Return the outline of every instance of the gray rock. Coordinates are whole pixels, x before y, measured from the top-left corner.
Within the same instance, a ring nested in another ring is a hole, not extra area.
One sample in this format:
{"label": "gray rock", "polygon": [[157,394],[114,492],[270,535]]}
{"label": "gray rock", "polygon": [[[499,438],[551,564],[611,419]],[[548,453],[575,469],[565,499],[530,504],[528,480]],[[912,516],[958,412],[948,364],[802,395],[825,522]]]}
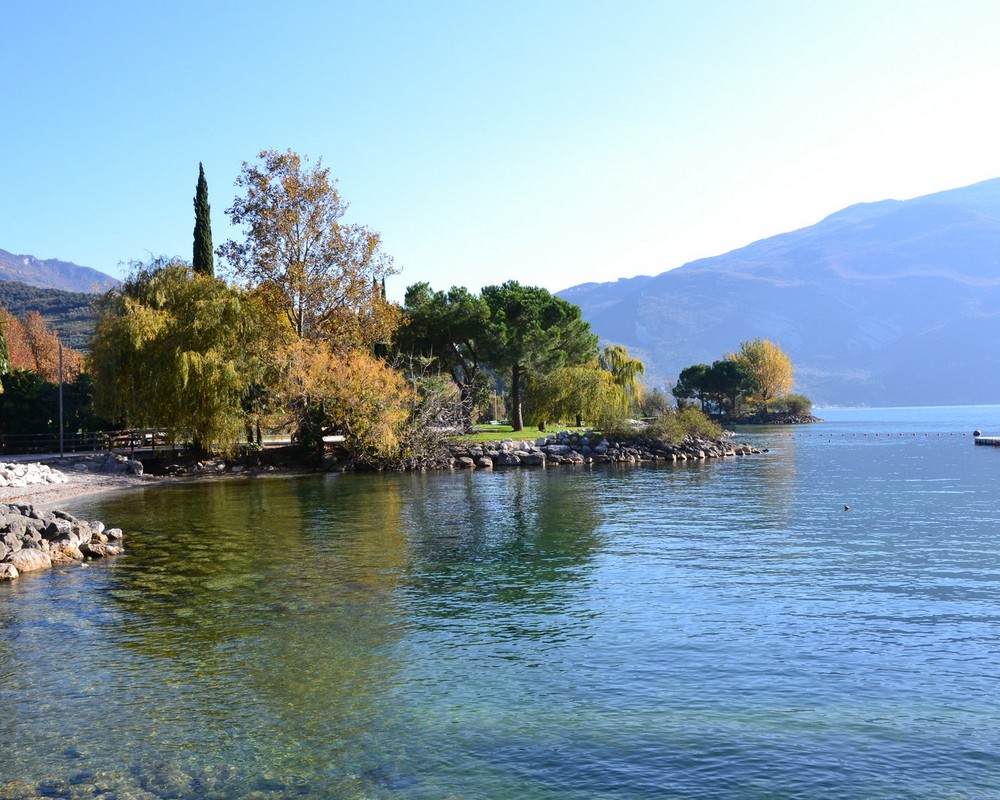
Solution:
{"label": "gray rock", "polygon": [[0,581],[5,580],[12,580],[17,578],[19,574],[15,566],[11,563],[0,563]]}
{"label": "gray rock", "polygon": [[121,529],[117,528],[113,528],[107,529],[107,528],[103,531],[103,535],[107,536],[111,540],[121,540],[123,537],[123,533]]}
{"label": "gray rock", "polygon": [[484,455],[478,458],[475,463],[476,468],[481,469],[493,469],[493,463],[492,459]]}
{"label": "gray rock", "polygon": [[50,521],[42,533],[43,538],[51,541],[62,537],[72,533],[73,529],[72,523],[62,518],[57,518]]}
{"label": "gray rock", "polygon": [[11,550],[19,550],[22,546],[24,529],[22,525],[19,530],[12,529],[0,535],[0,542],[6,545]]}

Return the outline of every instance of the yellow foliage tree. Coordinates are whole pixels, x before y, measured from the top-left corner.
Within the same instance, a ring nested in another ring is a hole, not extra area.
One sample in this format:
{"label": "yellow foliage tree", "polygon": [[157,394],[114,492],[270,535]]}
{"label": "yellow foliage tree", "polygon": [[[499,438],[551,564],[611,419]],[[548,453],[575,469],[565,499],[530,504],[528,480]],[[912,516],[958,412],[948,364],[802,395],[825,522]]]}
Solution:
{"label": "yellow foliage tree", "polygon": [[190,433],[197,445],[207,448],[214,442],[228,450],[243,432],[244,404],[250,382],[254,380],[259,362],[254,356],[261,340],[259,316],[251,297],[209,275],[194,273],[186,263],[158,261],[139,266],[121,288],[108,292],[91,347],[91,366],[95,383],[94,405],[107,417],[131,427],[162,427],[173,433]]}
{"label": "yellow foliage tree", "polygon": [[403,444],[403,432],[412,411],[415,395],[402,375],[362,349],[336,349],[328,343],[299,340],[286,351],[289,358],[283,391],[291,410],[300,421],[304,415],[310,424],[299,427],[302,435],[316,437],[331,434],[344,434],[347,448],[355,460],[378,464],[397,459]]}
{"label": "yellow foliage tree", "polygon": [[347,207],[321,159],[312,167],[293,151],[264,150],[259,154],[260,164],[244,163],[236,184],[242,191],[227,212],[234,225],[244,227],[243,241],[230,240],[218,249],[239,281],[257,291],[284,314],[298,337],[332,342],[337,347],[361,347],[389,341],[400,321],[399,307],[385,301],[382,288],[385,277],[395,272],[391,258],[382,252],[379,234],[362,225],[346,224],[342,219]]}
{"label": "yellow foliage tree", "polygon": [[741,342],[739,351],[725,357],[744,367],[752,374],[758,385],[757,391],[752,399],[762,407],[763,413],[767,413],[769,402],[790,392],[793,384],[793,367],[790,359],[781,349],[779,345],[768,339],[757,339]]}

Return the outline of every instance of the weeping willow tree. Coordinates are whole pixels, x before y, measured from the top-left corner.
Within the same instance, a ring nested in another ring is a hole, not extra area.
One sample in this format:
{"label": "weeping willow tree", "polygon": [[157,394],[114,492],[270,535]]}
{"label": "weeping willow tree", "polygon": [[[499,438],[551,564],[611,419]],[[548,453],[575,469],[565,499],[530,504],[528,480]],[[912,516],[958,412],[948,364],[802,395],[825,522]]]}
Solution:
{"label": "weeping willow tree", "polygon": [[546,374],[530,376],[526,384],[525,403],[525,414],[543,431],[549,422],[574,422],[577,427],[581,427],[585,421],[601,427],[610,420],[621,417],[621,394],[610,373],[600,368],[596,361],[586,365],[560,368]]}
{"label": "weeping willow tree", "polygon": [[243,430],[245,397],[259,370],[259,311],[252,297],[207,274],[195,273],[187,264],[158,259],[146,264],[133,265],[133,273],[123,286],[106,294],[91,349],[90,364],[95,383],[94,406],[102,415],[128,427],[161,427],[173,435],[189,435],[199,450],[215,443],[228,450]]}
{"label": "weeping willow tree", "polygon": [[640,360],[630,356],[627,348],[621,345],[607,345],[599,359],[600,365],[611,377],[613,384],[617,387],[622,412],[626,414],[632,405],[638,405],[642,400],[642,384],[638,377],[645,373],[644,363]]}

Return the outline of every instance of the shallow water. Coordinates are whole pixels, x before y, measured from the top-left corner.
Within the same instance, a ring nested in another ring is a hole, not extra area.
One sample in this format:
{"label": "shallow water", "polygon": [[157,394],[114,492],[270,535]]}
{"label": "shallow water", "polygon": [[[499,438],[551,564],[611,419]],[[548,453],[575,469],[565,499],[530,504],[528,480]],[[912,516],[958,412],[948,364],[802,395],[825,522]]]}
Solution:
{"label": "shallow water", "polygon": [[447,475],[338,476],[245,480],[140,491],[79,502],[69,510],[125,527],[129,554],[113,562],[25,577],[0,588],[0,705],[11,710],[0,729],[0,796],[407,798],[1000,798],[1000,502],[1000,448],[973,447],[971,429],[1000,433],[1000,406],[958,409],[826,410],[820,426],[745,431],[740,437],[772,448],[767,455],[675,467],[561,468]]}

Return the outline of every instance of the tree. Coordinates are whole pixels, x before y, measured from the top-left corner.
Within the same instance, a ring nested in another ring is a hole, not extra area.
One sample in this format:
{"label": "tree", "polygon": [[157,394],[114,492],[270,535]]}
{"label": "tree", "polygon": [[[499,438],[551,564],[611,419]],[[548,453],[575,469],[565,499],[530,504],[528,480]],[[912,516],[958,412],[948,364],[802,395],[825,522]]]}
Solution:
{"label": "tree", "polygon": [[490,322],[486,341],[490,364],[499,371],[509,371],[511,382],[511,424],[515,431],[523,429],[522,378],[527,374],[543,375],[559,367],[585,364],[597,356],[597,339],[581,316],[579,307],[540,288],[522,286],[514,280],[484,288],[481,295],[490,310]]}
{"label": "tree", "polygon": [[414,397],[402,375],[362,349],[336,349],[330,343],[299,340],[289,348],[290,367],[286,373],[286,384],[282,391],[298,420],[307,417],[309,424],[299,428],[306,438],[303,443],[315,449],[322,448],[322,436],[335,433],[345,435],[345,444],[354,461],[377,465],[398,460],[403,446],[403,432],[412,408]]}
{"label": "tree", "polygon": [[195,218],[192,268],[195,272],[213,277],[215,273],[212,237],[210,207],[208,199],[208,188],[204,172],[203,165],[199,162],[199,174],[194,201]]}
{"label": "tree", "polygon": [[379,283],[394,271],[391,258],[382,253],[380,235],[364,226],[341,222],[347,208],[321,159],[312,167],[293,151],[263,150],[259,155],[261,164],[244,163],[236,184],[243,192],[226,212],[234,225],[244,228],[244,241],[228,241],[217,250],[241,282],[260,291],[263,297],[286,316],[297,337],[330,342],[339,347],[361,347],[389,341],[399,321],[399,310],[383,298]]}
{"label": "tree", "polygon": [[725,405],[728,401],[728,413],[736,415],[742,399],[749,396],[758,391],[758,384],[754,376],[746,366],[735,361],[726,359],[713,362],[709,375],[709,381],[710,390],[718,399],[720,410],[725,411]]}
{"label": "tree", "polygon": [[[0,308],[0,327],[4,332],[9,372],[23,369],[35,372],[44,382],[55,383],[59,381],[59,337],[47,324],[37,311],[27,314],[23,320],[18,319],[5,309]],[[81,372],[82,358],[80,353],[68,347],[63,347],[63,379],[70,382]]]}
{"label": "tree", "polygon": [[790,358],[785,354],[777,344],[767,339],[757,339],[741,342],[740,349],[737,353],[729,355],[727,358],[745,367],[753,376],[757,384],[754,398],[761,406],[764,413],[768,413],[768,403],[774,399],[788,393],[792,389],[793,379],[793,370]]}
{"label": "tree", "polygon": [[584,419],[601,427],[610,420],[622,418],[621,389],[614,381],[611,373],[595,362],[584,365],[558,368],[548,373],[528,375],[524,406],[529,417],[543,430],[547,422],[574,419],[577,427],[582,426]]}
{"label": "tree", "polygon": [[429,284],[422,282],[410,286],[406,292],[403,311],[405,322],[398,332],[397,344],[400,352],[435,358],[442,368],[447,371],[459,392],[464,427],[468,430],[472,427],[477,395],[483,385],[481,369],[481,341],[486,333],[490,312],[486,302],[463,287],[453,287],[447,292],[431,290]]}
{"label": "tree", "polygon": [[[0,316],[0,378],[10,372],[10,357],[9,350],[5,333],[4,319]],[[0,382],[0,393],[3,392],[2,382]]]}
{"label": "tree", "polygon": [[708,375],[711,369],[707,364],[701,363],[689,366],[681,370],[677,382],[671,391],[674,397],[681,403],[688,400],[698,399],[704,408],[704,394],[705,388],[708,383]]}
{"label": "tree", "polygon": [[644,363],[639,359],[631,357],[626,347],[619,345],[607,345],[600,357],[600,366],[611,374],[613,382],[620,392],[623,413],[627,413],[630,406],[641,402],[642,394],[642,385],[638,378],[645,373]]}
{"label": "tree", "polygon": [[131,427],[163,427],[173,434],[189,432],[197,447],[208,447],[215,441],[225,448],[231,447],[243,430],[244,400],[250,384],[258,377],[259,366],[255,354],[262,338],[259,321],[262,315],[250,295],[209,275],[194,272],[187,264],[157,259],[146,265],[133,265],[134,272],[121,287],[104,295],[102,312],[91,347],[91,366],[95,383],[95,405],[100,414]]}

